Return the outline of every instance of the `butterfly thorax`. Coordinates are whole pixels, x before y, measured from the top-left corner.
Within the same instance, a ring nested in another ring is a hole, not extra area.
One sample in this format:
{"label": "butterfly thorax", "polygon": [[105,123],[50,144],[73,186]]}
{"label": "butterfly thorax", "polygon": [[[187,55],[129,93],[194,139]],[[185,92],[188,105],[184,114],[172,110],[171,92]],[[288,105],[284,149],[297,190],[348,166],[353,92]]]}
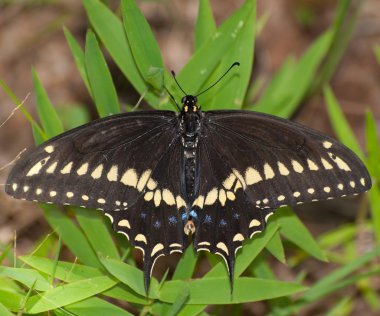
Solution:
{"label": "butterfly thorax", "polygon": [[180,128],[182,141],[183,153],[182,157],[183,179],[181,179],[183,193],[187,196],[188,201],[192,200],[196,193],[197,187],[195,180],[197,177],[198,171],[196,155],[201,125],[202,113],[196,104],[197,100],[195,96],[186,96],[182,99],[183,107],[181,114]]}

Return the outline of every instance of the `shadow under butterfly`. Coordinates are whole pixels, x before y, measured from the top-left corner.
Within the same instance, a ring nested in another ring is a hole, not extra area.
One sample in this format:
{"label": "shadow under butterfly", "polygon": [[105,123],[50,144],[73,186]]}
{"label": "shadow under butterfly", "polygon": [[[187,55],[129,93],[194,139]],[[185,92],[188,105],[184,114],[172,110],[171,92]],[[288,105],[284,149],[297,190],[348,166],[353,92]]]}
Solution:
{"label": "shadow under butterfly", "polygon": [[[177,82],[184,95],[181,108],[177,105],[179,112],[167,111],[141,111],[114,115],[94,121],[59,135],[28,152],[14,167],[7,180],[6,193],[16,198],[62,205],[71,205],[102,210],[111,220],[114,230],[126,236],[131,244],[142,251],[144,260],[144,279],[146,291],[149,285],[153,267],[158,257],[176,252],[182,253],[192,236],[195,251],[205,250],[222,256],[227,266],[232,287],[235,256],[243,241],[264,230],[268,219],[278,207],[359,194],[371,188],[371,179],[364,165],[352,151],[335,140],[305,126],[273,116],[249,111],[227,110],[202,112],[197,102],[197,96],[186,94]],[[217,84],[238,63],[234,63],[217,82],[200,94]]]}

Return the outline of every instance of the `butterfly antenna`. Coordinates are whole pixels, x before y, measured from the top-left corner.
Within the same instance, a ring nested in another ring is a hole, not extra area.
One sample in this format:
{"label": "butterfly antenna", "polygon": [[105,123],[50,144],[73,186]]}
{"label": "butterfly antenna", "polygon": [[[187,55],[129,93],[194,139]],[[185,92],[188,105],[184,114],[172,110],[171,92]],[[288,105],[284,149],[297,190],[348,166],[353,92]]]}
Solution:
{"label": "butterfly antenna", "polygon": [[184,95],[188,95],[182,88],[178,82],[176,78],[176,75],[174,71],[172,70],[171,69],[171,73],[176,83],[180,89],[184,94]]}
{"label": "butterfly antenna", "polygon": [[181,112],[181,109],[179,105],[176,100],[166,87],[165,88],[165,89],[169,95],[170,97],[174,102],[179,112],[180,110]]}
{"label": "butterfly antenna", "polygon": [[238,66],[240,66],[240,63],[238,62],[234,62],[222,76],[213,84],[206,89],[201,92],[195,96],[197,96],[197,97],[202,94],[209,90],[221,81],[233,67]]}

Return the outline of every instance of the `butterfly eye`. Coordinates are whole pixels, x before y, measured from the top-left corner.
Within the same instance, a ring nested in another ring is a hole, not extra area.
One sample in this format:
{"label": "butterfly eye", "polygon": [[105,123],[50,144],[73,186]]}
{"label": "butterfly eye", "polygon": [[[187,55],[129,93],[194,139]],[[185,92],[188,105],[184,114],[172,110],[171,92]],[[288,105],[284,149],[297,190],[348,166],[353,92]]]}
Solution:
{"label": "butterfly eye", "polygon": [[185,95],[183,98],[182,96],[181,103],[184,104],[185,104],[185,103],[187,99],[187,98]]}

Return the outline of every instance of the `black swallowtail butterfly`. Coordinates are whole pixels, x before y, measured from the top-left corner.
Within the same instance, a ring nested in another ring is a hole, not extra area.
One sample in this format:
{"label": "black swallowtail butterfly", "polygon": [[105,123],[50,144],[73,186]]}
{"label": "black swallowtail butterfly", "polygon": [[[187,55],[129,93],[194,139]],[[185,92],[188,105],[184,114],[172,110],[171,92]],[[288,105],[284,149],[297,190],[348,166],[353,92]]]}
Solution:
{"label": "black swallowtail butterfly", "polygon": [[353,152],[333,139],[302,125],[273,116],[247,111],[201,111],[196,96],[186,95],[182,100],[182,109],[178,113],[170,111],[143,111],[115,115],[94,121],[57,136],[34,149],[18,162],[11,172],[7,181],[6,192],[16,198],[65,205],[74,205],[102,210],[111,220],[114,230],[126,236],[132,244],[143,252],[145,285],[147,289],[155,261],[161,256],[183,251],[191,234],[196,251],[205,250],[223,256],[232,282],[235,256],[243,241],[264,230],[267,220],[278,207],[359,194],[371,188],[371,179],[364,165]]}

